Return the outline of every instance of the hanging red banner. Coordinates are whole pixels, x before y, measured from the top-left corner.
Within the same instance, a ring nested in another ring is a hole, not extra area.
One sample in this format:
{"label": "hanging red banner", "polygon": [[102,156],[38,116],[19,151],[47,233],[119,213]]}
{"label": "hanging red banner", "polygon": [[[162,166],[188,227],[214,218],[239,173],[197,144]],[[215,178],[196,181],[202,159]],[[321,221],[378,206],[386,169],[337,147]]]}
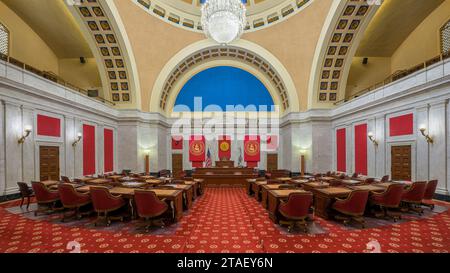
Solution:
{"label": "hanging red banner", "polygon": [[231,156],[231,138],[228,136],[221,136],[218,141],[218,151],[219,151],[218,155],[220,160],[230,160]]}
{"label": "hanging red banner", "polygon": [[250,136],[246,135],[244,141],[244,161],[249,162],[259,162],[260,160],[260,137],[258,136]]}
{"label": "hanging red banner", "polygon": [[203,136],[191,136],[189,142],[189,160],[192,162],[204,162],[205,160],[205,137]]}
{"label": "hanging red banner", "polygon": [[172,136],[172,149],[175,150],[182,150],[183,148],[183,137],[181,136]]}

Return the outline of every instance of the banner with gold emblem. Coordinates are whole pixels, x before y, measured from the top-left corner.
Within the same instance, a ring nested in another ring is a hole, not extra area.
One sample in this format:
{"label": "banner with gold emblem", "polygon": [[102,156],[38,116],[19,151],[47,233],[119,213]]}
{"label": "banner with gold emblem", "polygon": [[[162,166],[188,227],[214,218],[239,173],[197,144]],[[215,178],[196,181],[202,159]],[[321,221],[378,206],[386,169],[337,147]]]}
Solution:
{"label": "banner with gold emblem", "polygon": [[230,160],[231,156],[231,138],[228,136],[220,136],[218,142],[218,151],[219,151],[218,155],[220,160]]}
{"label": "banner with gold emblem", "polygon": [[205,161],[205,137],[203,136],[191,136],[189,142],[189,160],[192,162],[193,166],[197,167],[202,166],[204,161]]}
{"label": "banner with gold emblem", "polygon": [[246,135],[244,141],[244,161],[248,162],[247,163],[247,166],[255,166],[260,160],[260,137],[258,136],[252,136]]}

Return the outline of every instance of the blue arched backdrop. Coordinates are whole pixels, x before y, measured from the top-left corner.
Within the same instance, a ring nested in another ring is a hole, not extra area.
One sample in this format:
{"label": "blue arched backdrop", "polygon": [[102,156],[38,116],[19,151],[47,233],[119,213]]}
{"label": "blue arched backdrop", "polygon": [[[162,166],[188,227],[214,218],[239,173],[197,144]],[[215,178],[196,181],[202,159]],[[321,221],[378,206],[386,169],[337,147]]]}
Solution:
{"label": "blue arched backdrop", "polygon": [[[267,111],[271,111],[274,102],[268,90],[260,80],[250,73],[244,70],[238,68],[226,66],[219,66],[204,70],[193,77],[185,84],[176,98],[174,112],[187,111],[179,106],[187,106],[190,111],[204,111],[206,106],[211,105],[218,105],[221,109],[225,111],[227,105],[241,105],[245,107],[253,104],[258,112],[261,105],[266,107]],[[194,109],[194,98],[202,97],[202,109]]]}

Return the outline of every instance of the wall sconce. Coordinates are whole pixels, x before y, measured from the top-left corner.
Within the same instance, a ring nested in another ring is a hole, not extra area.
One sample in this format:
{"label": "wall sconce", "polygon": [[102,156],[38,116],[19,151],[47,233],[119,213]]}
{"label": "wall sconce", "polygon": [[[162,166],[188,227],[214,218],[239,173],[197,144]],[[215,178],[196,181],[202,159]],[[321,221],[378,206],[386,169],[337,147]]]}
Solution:
{"label": "wall sconce", "polygon": [[72,144],[73,148],[74,147],[80,142],[82,138],[82,134],[80,133],[77,134],[77,138]]}
{"label": "wall sconce", "polygon": [[433,143],[433,139],[429,136],[430,135],[425,133],[426,129],[426,127],[422,126],[421,126],[419,130],[420,130],[421,133],[425,138],[427,142],[427,143],[431,143],[431,144]]}
{"label": "wall sconce", "polygon": [[25,140],[30,134],[32,130],[32,127],[28,125],[24,127],[24,133],[22,137],[18,140],[18,143],[21,144],[25,142]]}
{"label": "wall sconce", "polygon": [[376,141],[372,132],[369,132],[368,135],[369,140],[376,146],[378,146],[378,142]]}

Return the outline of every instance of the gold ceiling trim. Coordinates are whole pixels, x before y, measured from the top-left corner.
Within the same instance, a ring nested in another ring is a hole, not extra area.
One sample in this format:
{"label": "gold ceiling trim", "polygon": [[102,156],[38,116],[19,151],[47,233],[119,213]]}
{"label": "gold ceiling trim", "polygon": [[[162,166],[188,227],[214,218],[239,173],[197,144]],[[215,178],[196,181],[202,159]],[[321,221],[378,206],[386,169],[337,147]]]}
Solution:
{"label": "gold ceiling trim", "polygon": [[[188,30],[196,32],[203,32],[200,20],[200,16],[190,13],[184,12],[178,9],[172,7],[161,2],[146,0],[134,0],[132,1],[146,11],[147,13],[175,26]],[[287,1],[277,6],[266,11],[257,13],[253,15],[247,16],[247,25],[245,29],[246,32],[250,32],[262,29],[283,21],[296,14],[310,5],[314,0],[287,0]]]}
{"label": "gold ceiling trim", "polygon": [[166,80],[163,86],[163,91],[160,97],[159,107],[163,110],[165,110],[171,93],[178,80],[189,71],[198,65],[215,60],[229,59],[236,60],[240,62],[248,64],[252,67],[255,68],[267,77],[273,85],[280,99],[280,102],[284,110],[288,109],[290,104],[286,86],[282,79],[281,75],[277,72],[275,68],[260,56],[254,53],[241,48],[231,46],[229,47],[224,47],[214,46],[194,52],[187,57],[174,68]]}

